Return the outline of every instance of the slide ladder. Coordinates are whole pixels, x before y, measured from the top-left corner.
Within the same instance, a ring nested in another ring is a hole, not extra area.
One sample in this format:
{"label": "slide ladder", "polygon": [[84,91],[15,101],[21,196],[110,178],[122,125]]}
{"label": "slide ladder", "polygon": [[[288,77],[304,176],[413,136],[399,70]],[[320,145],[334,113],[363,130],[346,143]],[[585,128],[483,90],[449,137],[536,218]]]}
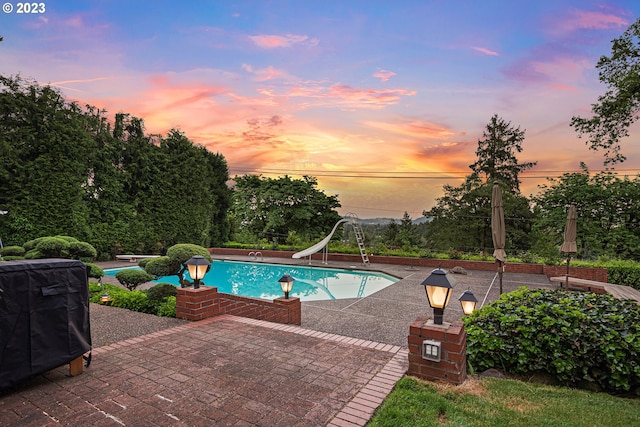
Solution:
{"label": "slide ladder", "polygon": [[353,219],[351,223],[353,227],[354,232],[357,242],[362,259],[362,261],[365,266],[369,266],[370,262],[366,250],[364,243],[364,234],[359,224]]}
{"label": "slide ladder", "polygon": [[356,214],[352,213],[347,213],[345,216],[346,219],[350,220],[350,224],[352,225],[361,256],[363,265],[365,266],[369,266],[370,262],[364,243],[364,233],[362,229],[357,221],[358,218]]}

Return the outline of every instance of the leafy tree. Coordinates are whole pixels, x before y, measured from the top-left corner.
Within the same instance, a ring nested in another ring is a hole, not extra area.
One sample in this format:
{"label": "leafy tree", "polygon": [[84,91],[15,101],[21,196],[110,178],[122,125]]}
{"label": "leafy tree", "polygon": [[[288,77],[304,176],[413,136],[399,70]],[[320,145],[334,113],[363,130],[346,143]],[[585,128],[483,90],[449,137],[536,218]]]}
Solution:
{"label": "leafy tree", "polygon": [[525,131],[521,131],[519,127],[515,128],[495,113],[483,133],[483,139],[479,140],[476,152],[477,161],[470,166],[474,174],[483,175],[486,182],[500,181],[510,192],[518,192],[520,182],[518,178],[520,173],[535,166],[536,162],[519,163],[516,154],[522,152],[522,143],[525,137]]}
{"label": "leafy tree", "polygon": [[626,30],[622,36],[612,41],[612,47],[611,56],[602,56],[595,67],[599,70],[599,80],[607,86],[606,93],[598,98],[598,102],[592,105],[592,118],[572,117],[571,124],[582,138],[583,134],[588,136],[587,144],[591,150],[605,150],[605,164],[612,164],[623,162],[626,158],[621,152],[621,140],[629,135],[629,127],[638,119],[640,110],[640,17]]}
{"label": "leafy tree", "polygon": [[[443,189],[444,195],[436,200],[436,205],[430,210],[422,213],[433,220],[426,225],[426,238],[428,243],[433,249],[442,250],[451,250],[466,252],[489,252],[493,244],[491,233],[491,201],[492,183],[484,183],[476,176],[471,174],[460,187],[454,187],[446,184]],[[534,217],[527,198],[519,194],[512,193],[503,189],[503,200],[505,215],[505,225],[507,248],[523,251],[530,247],[529,235]]]}
{"label": "leafy tree", "polygon": [[549,179],[549,184],[541,186],[541,191],[534,199],[538,219],[535,225],[535,233],[538,237],[536,247],[539,252],[557,253],[563,240],[563,232],[566,221],[568,205],[575,204],[578,213],[577,228],[578,257],[594,258],[602,255],[621,258],[640,260],[640,214],[638,210],[638,200],[640,200],[640,178],[630,179],[626,177],[622,180],[610,171],[601,172],[592,176],[585,165],[581,163],[582,171],[577,173],[568,173],[557,179]]}
{"label": "leafy tree", "polygon": [[233,194],[232,214],[237,228],[236,233],[246,229],[257,238],[267,238],[281,243],[285,242],[290,231],[294,231],[305,240],[311,240],[322,236],[329,231],[341,217],[334,209],[340,206],[337,196],[326,196],[323,191],[317,189],[317,180],[312,177],[306,176],[299,180],[286,176],[275,179],[253,175],[235,176],[235,186]]}
{"label": "leafy tree", "polygon": [[536,162],[519,163],[516,154],[522,151],[524,132],[495,115],[491,119],[476,150],[477,161],[469,166],[472,172],[458,188],[447,184],[443,188],[444,195],[436,200],[435,206],[422,214],[433,221],[425,225],[425,234],[426,244],[437,250],[451,250],[467,252],[478,251],[485,253],[493,244],[491,233],[491,196],[493,182],[497,180],[503,188],[503,194],[507,247],[521,251],[527,250],[530,246],[529,234],[534,216],[527,198],[519,193],[519,173],[534,166]]}

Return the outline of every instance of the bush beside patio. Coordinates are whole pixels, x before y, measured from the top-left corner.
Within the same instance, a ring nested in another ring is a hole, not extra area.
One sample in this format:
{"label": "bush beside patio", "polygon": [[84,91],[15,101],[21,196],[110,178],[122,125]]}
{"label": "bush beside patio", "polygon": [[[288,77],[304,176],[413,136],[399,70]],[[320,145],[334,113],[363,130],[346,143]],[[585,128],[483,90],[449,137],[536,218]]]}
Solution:
{"label": "bush beside patio", "polygon": [[530,376],[541,373],[546,374],[565,386],[589,388],[613,393],[640,393],[640,306],[632,301],[616,299],[609,295],[597,295],[592,293],[521,289],[507,294],[463,319],[467,332],[467,359],[469,368],[477,372],[495,368],[509,375]]}

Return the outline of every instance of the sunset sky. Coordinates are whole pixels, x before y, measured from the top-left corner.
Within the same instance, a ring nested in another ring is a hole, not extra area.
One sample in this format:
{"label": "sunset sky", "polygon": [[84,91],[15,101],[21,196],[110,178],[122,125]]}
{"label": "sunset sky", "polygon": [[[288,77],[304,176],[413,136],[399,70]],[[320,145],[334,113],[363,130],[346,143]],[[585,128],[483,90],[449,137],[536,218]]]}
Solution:
{"label": "sunset sky", "polygon": [[[620,36],[640,15],[639,0],[447,1],[443,0],[203,1],[45,1],[43,13],[18,14],[18,2],[4,3],[0,18],[0,74],[26,77],[58,87],[69,99],[106,109],[110,117],[121,111],[144,119],[147,132],[164,134],[173,127],[182,130],[193,141],[225,156],[232,174],[258,173],[271,177],[306,174],[318,177],[320,190],[339,196],[342,213],[354,212],[360,217],[401,217],[406,210],[413,219],[432,207],[444,184],[459,186],[474,161],[477,143],[493,113],[527,132],[519,160],[539,162],[533,170],[521,176],[523,195],[535,194],[547,177],[578,170],[582,160],[593,170],[603,170],[603,154],[590,151],[569,125],[572,115],[589,115],[591,106],[606,89],[599,81],[595,65],[601,55],[610,55],[612,39]],[[636,126],[622,148],[628,160],[615,168],[628,175],[640,172],[640,128]]]}

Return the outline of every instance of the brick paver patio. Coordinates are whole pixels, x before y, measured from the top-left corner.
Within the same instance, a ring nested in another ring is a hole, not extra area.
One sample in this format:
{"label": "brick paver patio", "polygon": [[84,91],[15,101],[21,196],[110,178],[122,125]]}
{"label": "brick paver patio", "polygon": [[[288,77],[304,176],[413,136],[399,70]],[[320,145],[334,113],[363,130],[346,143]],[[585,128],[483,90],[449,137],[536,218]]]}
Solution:
{"label": "brick paver patio", "polygon": [[81,376],[68,377],[68,367],[61,367],[0,394],[0,426],[206,426],[215,425],[272,426],[363,426],[407,369],[407,350],[400,347],[291,326],[229,316],[220,316],[94,349],[92,363]]}

